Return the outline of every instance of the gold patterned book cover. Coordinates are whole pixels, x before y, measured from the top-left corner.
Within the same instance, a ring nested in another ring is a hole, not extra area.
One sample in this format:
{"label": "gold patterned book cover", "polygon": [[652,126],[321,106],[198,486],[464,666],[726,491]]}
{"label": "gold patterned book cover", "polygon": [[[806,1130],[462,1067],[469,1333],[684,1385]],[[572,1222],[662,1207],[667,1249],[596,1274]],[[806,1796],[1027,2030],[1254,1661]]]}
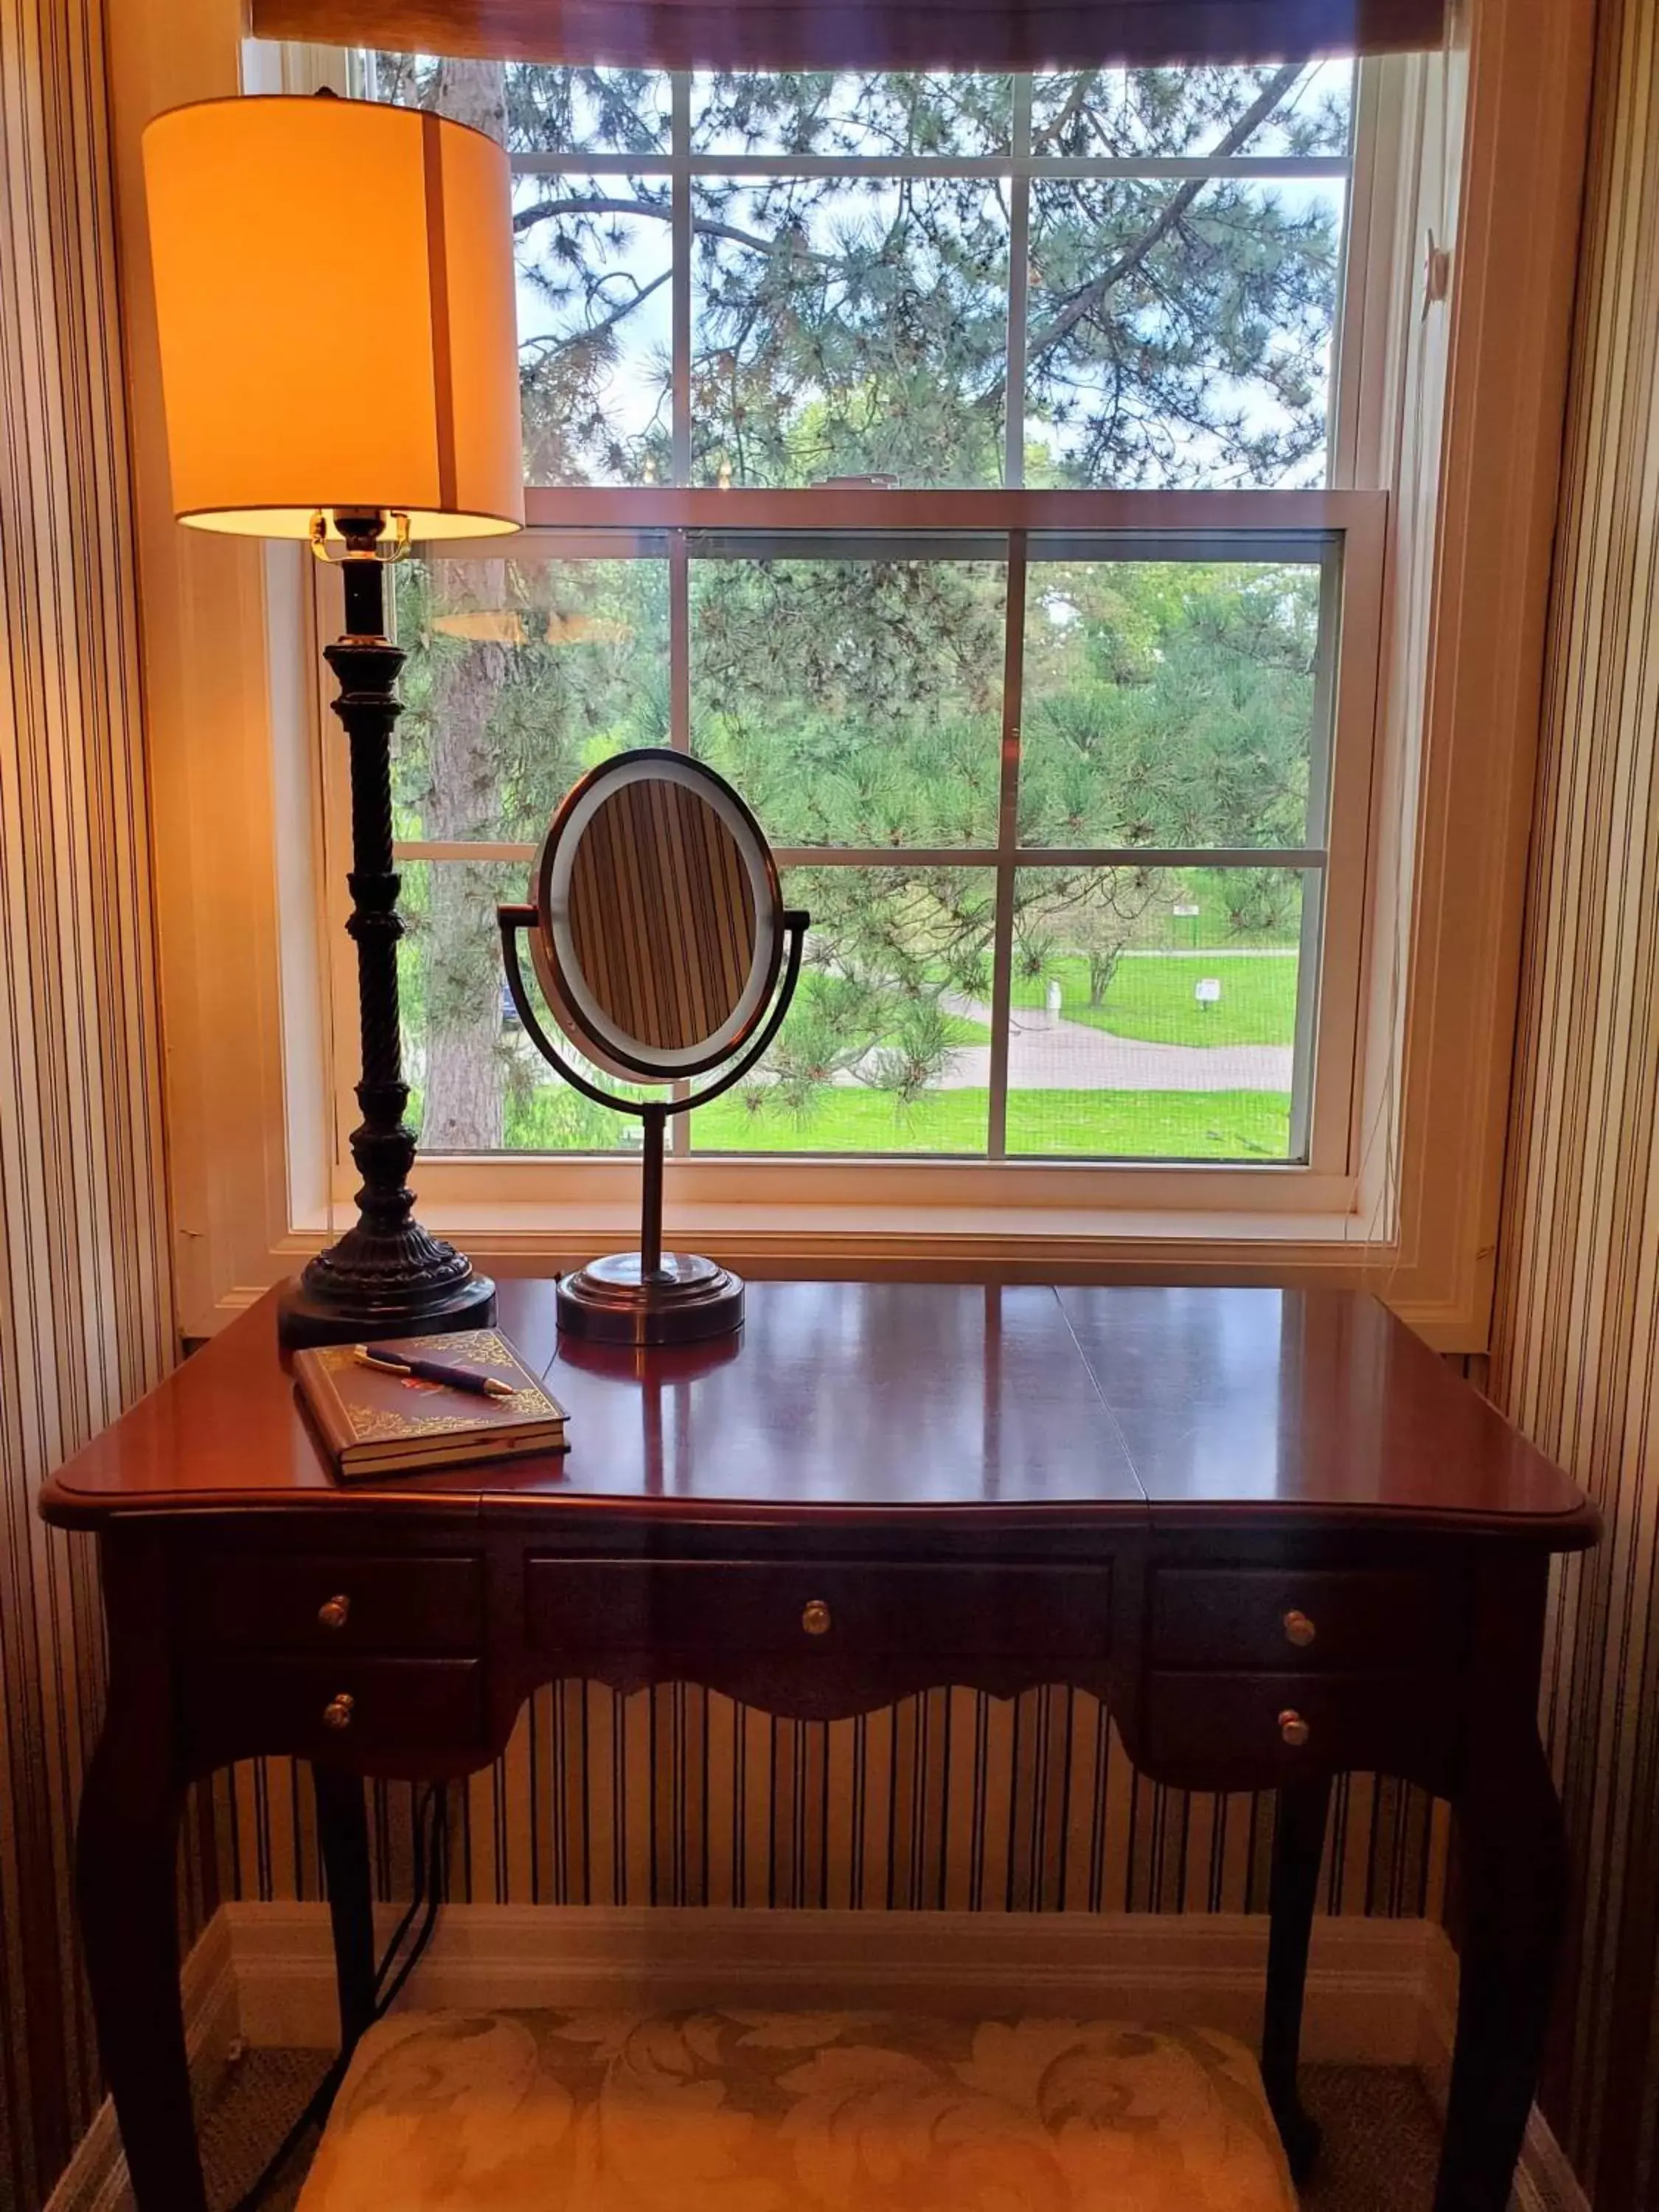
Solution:
{"label": "gold patterned book cover", "polygon": [[426,1357],[490,1376],[511,1386],[511,1396],[486,1396],[361,1364],[350,1344],[298,1352],[293,1362],[295,1384],[342,1480],[362,1479],[564,1449],[566,1414],[499,1331],[485,1329],[375,1342],[394,1356]]}

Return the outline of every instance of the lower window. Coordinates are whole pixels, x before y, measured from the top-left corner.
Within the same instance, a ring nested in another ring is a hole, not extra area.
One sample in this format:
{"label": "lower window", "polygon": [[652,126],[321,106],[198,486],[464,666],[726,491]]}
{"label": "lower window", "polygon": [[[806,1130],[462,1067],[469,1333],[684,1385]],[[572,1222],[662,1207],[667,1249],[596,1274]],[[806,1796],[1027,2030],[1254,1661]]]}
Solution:
{"label": "lower window", "polygon": [[502,986],[495,904],[524,898],[536,842],[563,793],[595,761],[640,744],[684,747],[726,774],[753,806],[778,855],[787,902],[813,916],[797,1000],[768,1058],[740,1087],[672,1125],[678,1152],[1345,1165],[1371,719],[1362,661],[1376,585],[1344,526],[1239,531],[1177,525],[1228,495],[1175,495],[1166,530],[691,528],[526,535],[510,559],[428,559],[400,575],[398,620],[408,660],[398,765],[405,1042],[414,1115],[427,1154],[606,1152],[637,1142],[637,1123],[571,1093],[522,1037]]}

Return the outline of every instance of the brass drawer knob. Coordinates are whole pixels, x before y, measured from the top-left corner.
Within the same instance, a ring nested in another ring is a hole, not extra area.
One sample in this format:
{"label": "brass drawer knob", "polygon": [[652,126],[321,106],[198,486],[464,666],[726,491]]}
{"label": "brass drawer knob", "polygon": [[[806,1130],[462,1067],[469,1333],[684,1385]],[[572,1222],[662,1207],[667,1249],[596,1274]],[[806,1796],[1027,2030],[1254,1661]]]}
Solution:
{"label": "brass drawer knob", "polygon": [[337,1594],[325,1601],[319,1610],[318,1618],[320,1626],[326,1629],[337,1631],[343,1628],[349,1620],[350,1609],[350,1599],[347,1594]]}
{"label": "brass drawer knob", "polygon": [[1299,1748],[1306,1745],[1310,1739],[1310,1731],[1309,1723],[1294,1709],[1285,1709],[1279,1714],[1279,1729],[1283,1741],[1291,1747]]}
{"label": "brass drawer knob", "polygon": [[322,1717],[324,1724],[331,1729],[343,1730],[350,1726],[355,1711],[355,1700],[351,1693],[341,1692],[331,1698],[325,1707]]}
{"label": "brass drawer knob", "polygon": [[1285,1634],[1290,1644],[1300,1649],[1305,1649],[1316,1641],[1316,1627],[1312,1619],[1298,1609],[1291,1608],[1283,1615],[1282,1624]]}
{"label": "brass drawer knob", "polygon": [[802,1627],[808,1635],[823,1636],[829,1632],[832,1624],[832,1618],[830,1607],[822,1600],[815,1599],[805,1604],[801,1618]]}

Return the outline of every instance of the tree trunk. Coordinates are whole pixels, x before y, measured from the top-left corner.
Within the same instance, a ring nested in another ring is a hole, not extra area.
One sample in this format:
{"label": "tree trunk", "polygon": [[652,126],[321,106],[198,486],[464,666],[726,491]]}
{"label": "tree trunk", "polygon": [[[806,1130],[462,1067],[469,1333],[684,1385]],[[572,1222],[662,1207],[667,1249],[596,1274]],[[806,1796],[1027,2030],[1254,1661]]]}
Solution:
{"label": "tree trunk", "polygon": [[[501,974],[494,915],[495,890],[487,867],[439,861],[432,864],[429,910],[425,932],[427,1035],[421,1140],[425,1152],[499,1150],[504,1142],[504,1060],[501,1035]],[[431,787],[425,806],[424,835],[434,841],[500,836],[501,795],[491,726],[495,708],[509,678],[511,647],[496,641],[447,639],[432,696]],[[438,72],[434,104],[441,113],[501,139],[505,134],[505,70],[500,63],[446,59]],[[506,607],[508,580],[505,562],[445,562],[434,580],[434,604],[444,611],[496,611]]]}
{"label": "tree trunk", "polygon": [[1118,966],[1121,948],[1115,948],[1109,953],[1089,955],[1090,1005],[1091,1010],[1097,1010],[1102,1006]]}

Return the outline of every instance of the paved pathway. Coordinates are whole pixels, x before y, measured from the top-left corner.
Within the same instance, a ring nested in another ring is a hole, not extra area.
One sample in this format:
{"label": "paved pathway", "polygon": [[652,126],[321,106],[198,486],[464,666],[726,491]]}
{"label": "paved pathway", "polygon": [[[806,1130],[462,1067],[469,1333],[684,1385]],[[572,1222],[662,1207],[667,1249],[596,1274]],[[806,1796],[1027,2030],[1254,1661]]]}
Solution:
{"label": "paved pathway", "polygon": [[[1293,1053],[1291,1047],[1247,1045],[1210,1047],[1174,1045],[1126,1038],[1036,1009],[1015,1008],[1011,1018],[1008,1079],[1010,1091],[1291,1091]],[[989,1043],[952,1047],[933,1089],[988,1089],[990,1079]],[[941,1000],[947,1011],[988,1027],[992,1011],[983,1001],[951,995]],[[849,1071],[835,1079],[843,1085],[855,1085],[858,1077]]]}

